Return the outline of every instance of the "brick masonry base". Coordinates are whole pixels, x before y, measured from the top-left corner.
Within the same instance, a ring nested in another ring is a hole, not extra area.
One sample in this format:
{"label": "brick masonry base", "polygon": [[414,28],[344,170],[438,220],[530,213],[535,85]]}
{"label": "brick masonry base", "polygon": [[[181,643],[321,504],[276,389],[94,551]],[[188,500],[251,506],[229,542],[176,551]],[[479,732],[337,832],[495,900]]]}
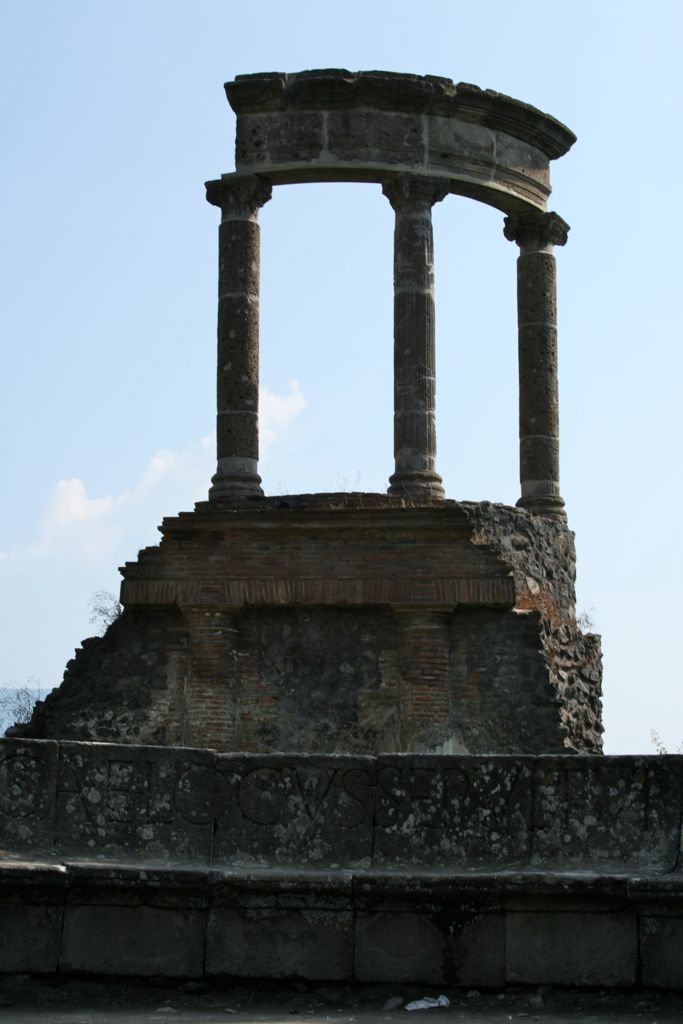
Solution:
{"label": "brick masonry base", "polygon": [[31,722],[14,733],[26,737],[195,746],[227,751],[378,754],[393,752],[446,753],[593,753],[602,750],[600,641],[578,629],[575,615],[573,535],[563,522],[499,505],[437,501],[417,506],[379,494],[289,496],[237,504],[207,503],[163,522],[161,545],[144,550],[122,570],[124,612],[103,637],[88,639],[67,666],[63,683],[39,705]]}

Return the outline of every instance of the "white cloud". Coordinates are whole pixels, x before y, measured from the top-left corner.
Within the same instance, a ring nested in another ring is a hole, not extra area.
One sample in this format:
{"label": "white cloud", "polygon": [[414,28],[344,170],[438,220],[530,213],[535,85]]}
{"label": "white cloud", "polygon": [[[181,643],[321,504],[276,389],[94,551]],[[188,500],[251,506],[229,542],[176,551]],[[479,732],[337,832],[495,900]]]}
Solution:
{"label": "white cloud", "polygon": [[[106,565],[114,556],[131,558],[142,544],[156,543],[158,539],[157,526],[164,516],[191,509],[196,501],[205,499],[215,467],[215,436],[206,434],[199,441],[179,450],[159,450],[152,455],[138,480],[129,488],[117,494],[91,497],[83,480],[78,478],[57,481],[48,496],[38,537],[26,546],[0,553],[0,562],[17,564],[26,559],[34,560],[59,556],[92,565],[99,563]],[[260,430],[262,451],[276,444],[296,417],[307,407],[298,381],[290,380],[284,393],[275,393],[264,387],[260,396]]]}
{"label": "white cloud", "polygon": [[[135,558],[140,547],[159,543],[158,526],[164,516],[171,516],[182,510],[191,510],[195,501],[206,499],[215,465],[215,436],[209,434],[179,450],[161,450],[152,454],[137,480],[120,492],[91,496],[83,478],[60,479],[48,494],[35,535],[29,543],[11,546],[0,552],[0,614],[11,642],[2,646],[0,662],[0,682],[37,675],[47,689],[58,681],[76,640],[91,633],[87,597],[100,587],[115,592],[120,581],[116,567]],[[262,450],[273,452],[279,442],[285,440],[287,430],[306,405],[300,386],[292,380],[282,394],[263,389],[261,400]]]}
{"label": "white cloud", "polygon": [[259,415],[259,430],[260,442],[262,451],[278,439],[294,419],[304,411],[307,403],[297,380],[291,379],[288,383],[288,394],[279,394],[272,392],[266,387],[262,387],[260,392]]}
{"label": "white cloud", "polygon": [[[47,504],[42,542],[44,544],[62,529],[76,523],[82,523],[103,518],[111,512],[116,500],[110,495],[98,498],[89,498],[82,480],[76,478],[68,480],[59,480],[52,490]],[[120,500],[126,496],[121,496]]]}

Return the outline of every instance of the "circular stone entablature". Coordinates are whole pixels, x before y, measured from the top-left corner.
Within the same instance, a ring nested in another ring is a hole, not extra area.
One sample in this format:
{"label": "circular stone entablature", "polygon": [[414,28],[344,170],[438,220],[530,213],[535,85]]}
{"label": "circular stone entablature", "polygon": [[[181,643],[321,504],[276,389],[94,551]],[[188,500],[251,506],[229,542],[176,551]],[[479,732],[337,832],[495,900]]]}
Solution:
{"label": "circular stone entablature", "polygon": [[550,193],[549,162],[567,153],[576,136],[558,120],[527,104],[493,91],[439,77],[372,71],[351,72],[340,68],[289,73],[242,74],[225,86],[228,99],[237,116],[236,172],[264,175],[274,184],[320,181],[384,181],[389,174],[408,173],[446,180],[450,192],[481,201],[509,213],[546,208]]}

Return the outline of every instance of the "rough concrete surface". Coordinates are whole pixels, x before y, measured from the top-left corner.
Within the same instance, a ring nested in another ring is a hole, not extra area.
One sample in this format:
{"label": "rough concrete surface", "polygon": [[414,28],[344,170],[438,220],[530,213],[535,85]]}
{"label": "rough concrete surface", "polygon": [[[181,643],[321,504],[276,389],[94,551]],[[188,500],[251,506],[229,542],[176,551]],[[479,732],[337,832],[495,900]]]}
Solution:
{"label": "rough concrete surface", "polygon": [[[0,979],[0,1021],[4,1024],[27,1024],[34,1021],[57,1024],[153,1024],[167,1019],[177,1024],[217,1024],[224,1021],[275,1024],[301,1020],[314,1024],[330,1022],[366,1024],[408,1024],[502,1024],[538,1021],[553,1024],[660,1024],[683,1020],[683,996],[664,993],[656,994],[609,993],[602,990],[583,994],[573,990],[521,989],[496,992],[381,986],[348,987],[340,986],[309,986],[303,982],[267,988],[255,983],[220,988],[191,983],[172,987],[162,985],[93,981],[64,981],[56,977],[31,982],[24,974]],[[406,1015],[405,1005],[412,1000],[446,993],[451,1003],[450,1007],[419,1011]]]}

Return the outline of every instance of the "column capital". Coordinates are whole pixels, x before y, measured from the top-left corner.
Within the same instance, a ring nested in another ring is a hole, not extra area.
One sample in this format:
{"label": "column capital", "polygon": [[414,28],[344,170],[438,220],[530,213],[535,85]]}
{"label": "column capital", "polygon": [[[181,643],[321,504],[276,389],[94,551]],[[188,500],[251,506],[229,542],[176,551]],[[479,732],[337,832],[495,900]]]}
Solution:
{"label": "column capital", "polygon": [[232,174],[205,183],[207,201],[221,209],[224,220],[250,220],[254,218],[259,209],[272,198],[272,185],[268,180],[255,175]]}
{"label": "column capital", "polygon": [[418,202],[426,202],[431,206],[444,199],[450,191],[448,179],[435,178],[405,173],[391,174],[382,181],[382,190],[395,211]]}
{"label": "column capital", "polygon": [[504,234],[507,239],[517,243],[522,253],[545,251],[551,251],[554,245],[565,245],[567,241],[569,226],[556,212],[539,212],[518,213],[507,216],[504,223]]}

